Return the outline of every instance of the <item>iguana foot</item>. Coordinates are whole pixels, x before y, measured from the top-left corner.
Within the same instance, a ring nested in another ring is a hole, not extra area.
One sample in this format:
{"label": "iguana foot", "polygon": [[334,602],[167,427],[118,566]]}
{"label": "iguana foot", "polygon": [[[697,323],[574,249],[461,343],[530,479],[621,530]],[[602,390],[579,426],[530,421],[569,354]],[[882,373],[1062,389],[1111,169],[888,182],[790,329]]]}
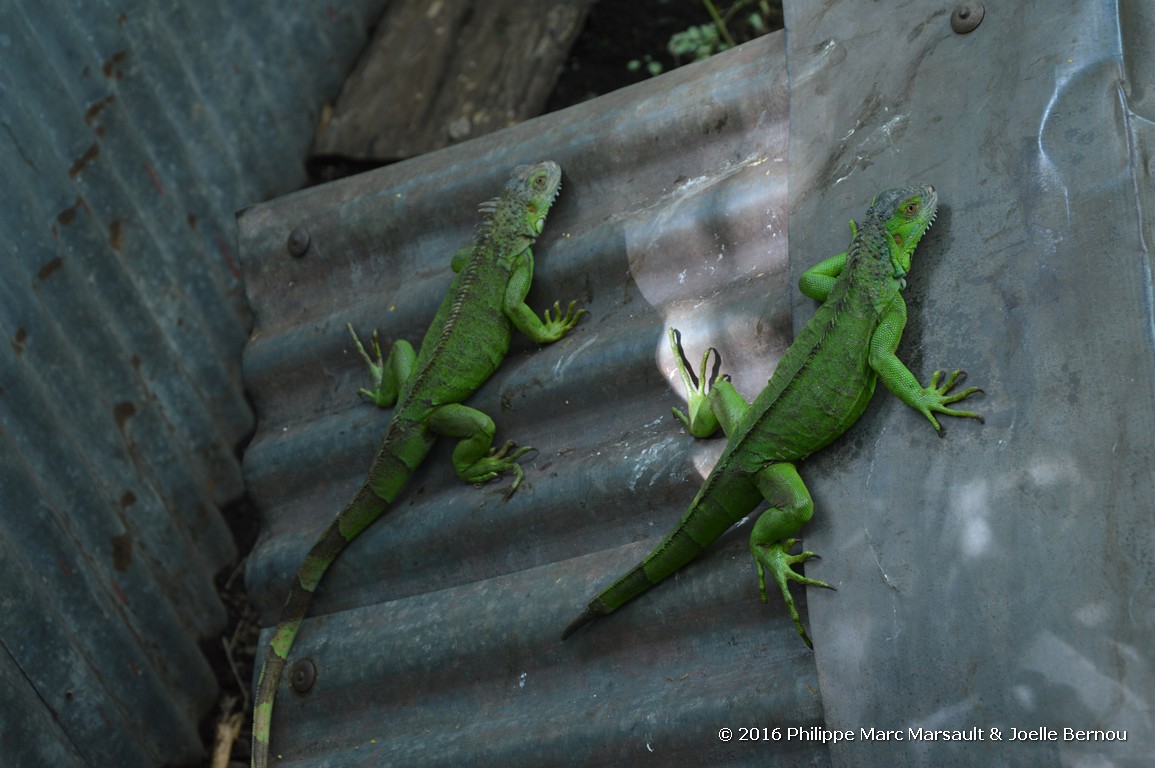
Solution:
{"label": "iguana foot", "polygon": [[804,551],[793,556],[788,552],[798,541],[792,538],[766,545],[751,543],[750,550],[756,562],[759,580],[759,586],[763,602],[768,602],[765,573],[768,569],[779,588],[791,617],[798,632],[808,647],[813,648],[812,643],[802,623],[796,606],[787,584],[788,579],[804,585],[834,589],[834,587],[822,581],[805,577],[793,570],[792,566],[818,556],[814,552]]}
{"label": "iguana foot", "polygon": [[[673,415],[678,418],[695,437],[708,437],[715,432],[718,426],[718,421],[711,409],[709,401],[709,393],[719,375],[721,361],[719,352],[713,347],[708,348],[703,356],[700,369],[700,376],[694,374],[693,368],[682,347],[680,330],[669,328],[668,337],[678,371],[687,395],[687,414],[676,408],[672,408]],[[714,358],[712,368],[710,364],[711,355]]]}
{"label": "iguana foot", "polygon": [[487,456],[476,461],[461,475],[464,480],[476,484],[482,484],[496,478],[503,472],[512,471],[515,476],[513,481],[505,493],[506,500],[517,490],[524,477],[524,473],[517,459],[535,449],[529,446],[517,447],[514,441],[508,440],[499,448],[492,448]]}
{"label": "iguana foot", "polygon": [[366,397],[379,407],[384,408],[391,407],[396,401],[400,388],[411,372],[416,356],[411,346],[404,340],[397,340],[391,349],[387,360],[383,355],[380,347],[378,331],[374,330],[371,337],[371,344],[375,359],[370,356],[350,323],[346,324],[358,353],[369,368],[372,382],[372,389],[358,389],[357,394]]}
{"label": "iguana foot", "polygon": [[370,342],[375,354],[376,361],[369,355],[350,322],[346,326],[354,342],[357,352],[369,368],[373,386],[372,390],[363,388],[357,390],[357,394],[365,396],[380,406],[380,394],[385,365],[379,342],[379,336],[377,330],[373,331]]}
{"label": "iguana foot", "polygon": [[929,419],[940,436],[944,434],[943,429],[931,411],[950,416],[976,419],[982,424],[984,420],[981,415],[971,411],[964,411],[948,408],[947,405],[960,401],[974,394],[984,392],[981,388],[972,386],[954,394],[948,394],[955,384],[965,379],[966,371],[956,370],[949,375],[944,383],[940,386],[939,381],[945,372],[939,369],[932,376],[930,384],[923,388],[920,400],[925,407],[924,415]]}
{"label": "iguana foot", "polygon": [[554,302],[552,318],[550,309],[544,310],[543,333],[553,341],[560,340],[577,324],[583,314],[587,313],[586,309],[575,309],[577,301],[571,301],[564,313],[560,306],[560,302]]}

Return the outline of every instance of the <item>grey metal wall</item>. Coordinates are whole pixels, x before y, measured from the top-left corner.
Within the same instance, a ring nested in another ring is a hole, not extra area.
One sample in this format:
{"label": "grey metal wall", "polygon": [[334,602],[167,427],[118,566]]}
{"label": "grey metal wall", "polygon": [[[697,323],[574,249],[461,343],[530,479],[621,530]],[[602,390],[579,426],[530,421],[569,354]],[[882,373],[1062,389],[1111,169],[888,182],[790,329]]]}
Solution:
{"label": "grey metal wall", "polygon": [[[1152,753],[1152,353],[1148,147],[1152,23],[1145,3],[987,2],[985,21],[968,36],[951,31],[949,6],[911,2],[788,4],[787,31],[645,84],[438,154],[248,210],[242,220],[242,263],[259,324],[245,359],[262,420],[245,471],[268,522],[247,576],[267,623],[272,622],[301,555],[361,480],[388,417],[354,397],[365,375],[345,336],[344,323],[416,340],[448,283],[448,255],[470,237],[476,202],[491,196],[513,164],[553,156],[567,172],[562,195],[541,242],[535,306],[578,297],[593,313],[563,342],[537,351],[523,343],[473,402],[496,416],[500,434],[538,447],[520,492],[504,503],[500,487],[461,487],[441,446],[390,515],[364,534],[330,573],[292,655],[317,664],[317,684],[302,697],[283,685],[273,727],[274,749],[290,765],[465,764],[572,764],[1139,765]],[[840,588],[810,596],[815,655],[803,649],[778,603],[760,604],[742,525],[675,579],[561,645],[557,633],[594,592],[635,561],[676,521],[721,446],[693,443],[668,413],[679,400],[663,333],[678,325],[693,352],[715,344],[741,392],[755,393],[813,304],[793,298],[796,273],[847,244],[847,224],[880,188],[917,179],[936,184],[944,201],[937,224],[920,248],[907,294],[912,318],[900,353],[923,381],[936,367],[963,366],[985,390],[986,425],[949,423],[945,439],[883,391],[851,434],[802,467],[818,507],[806,543],[825,557],[807,568]],[[722,744],[720,727],[824,726],[854,733],[834,748],[809,739]],[[1038,727],[1125,731],[1127,741],[1004,741]],[[984,741],[913,740],[915,730],[983,730]],[[292,261],[283,244],[297,225],[313,234],[310,254]],[[866,741],[869,729],[898,730],[902,740]]]}
{"label": "grey metal wall", "polygon": [[154,765],[188,763],[202,756],[197,723],[213,703],[217,684],[197,644],[214,638],[225,618],[211,579],[236,556],[218,507],[243,491],[235,447],[253,425],[239,375],[239,355],[251,321],[241,287],[233,211],[251,202],[288,192],[304,183],[302,160],[320,104],[335,95],[383,1],[330,5],[308,3],[0,2],[0,336],[0,517],[0,737],[4,765]]}
{"label": "grey metal wall", "polygon": [[[1154,4],[1146,2],[1015,2],[985,2],[985,18],[969,35],[951,32],[951,4],[895,3],[863,13],[859,3],[787,5],[791,69],[791,270],[794,275],[846,240],[845,228],[829,212],[852,209],[876,189],[914,178],[938,186],[943,210],[916,257],[908,294],[912,319],[900,352],[923,380],[936,368],[963,367],[987,395],[974,403],[987,423],[952,421],[942,441],[899,401],[883,393],[851,435],[804,466],[818,510],[806,543],[824,556],[807,571],[840,589],[809,595],[827,725],[830,729],[898,729],[904,740],[840,742],[831,752],[838,765],[1150,765],[1155,749],[1155,582],[1152,523],[1155,506],[1155,353],[1151,274],[1151,166]],[[983,736],[983,740],[911,739],[920,729]],[[1115,742],[1076,736],[1080,732],[1114,732]],[[796,303],[798,322],[810,315],[804,301]],[[1037,739],[1010,741],[1015,729]]]}

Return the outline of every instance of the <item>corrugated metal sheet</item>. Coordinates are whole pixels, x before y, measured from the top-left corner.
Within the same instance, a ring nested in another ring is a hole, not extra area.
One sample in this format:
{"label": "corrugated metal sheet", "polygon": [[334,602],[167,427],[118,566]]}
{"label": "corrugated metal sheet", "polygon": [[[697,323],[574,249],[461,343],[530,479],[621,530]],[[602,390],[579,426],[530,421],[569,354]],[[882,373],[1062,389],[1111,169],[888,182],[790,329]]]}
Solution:
{"label": "corrugated metal sheet", "polygon": [[[1152,512],[1155,495],[1155,330],[1151,275],[1151,130],[1155,4],[1137,2],[1027,2],[987,2],[981,25],[967,36],[951,32],[950,7],[846,4],[786,6],[791,74],[791,241],[793,273],[845,242],[846,231],[830,219],[873,190],[908,178],[925,179],[939,187],[944,207],[911,272],[911,323],[900,351],[924,380],[937,367],[964,367],[987,395],[975,404],[987,423],[952,423],[941,442],[895,398],[879,397],[853,434],[805,465],[817,509],[806,543],[825,557],[807,571],[838,586],[840,592],[811,594],[811,618],[829,728],[984,730],[984,741],[843,742],[831,749],[838,765],[1150,765],[1155,745],[1155,581]],[[1063,736],[1063,729],[1122,731],[1127,741],[1080,740]],[[1055,731],[1054,739],[1008,742],[1013,729]]]}
{"label": "corrugated metal sheet", "polygon": [[[463,764],[662,764],[1143,765],[1154,750],[1151,531],[1155,330],[1149,251],[1151,12],[1141,3],[1047,3],[987,3],[985,20],[968,36],[950,31],[950,9],[895,2],[787,6],[789,35],[760,40],[700,65],[442,153],[251,209],[241,218],[243,264],[259,324],[245,361],[262,419],[245,471],[268,519],[248,577],[269,623],[304,551],[361,480],[388,417],[354,397],[365,376],[345,337],[344,321],[393,337],[418,338],[448,282],[447,255],[469,238],[476,203],[492,194],[515,163],[554,157],[567,179],[541,245],[534,304],[579,298],[593,314],[564,342],[538,351],[523,343],[473,402],[496,416],[500,433],[539,448],[519,494],[503,503],[500,487],[461,487],[441,446],[391,515],[366,532],[330,573],[293,655],[317,663],[317,685],[302,697],[283,687],[274,725],[274,745],[290,765]],[[986,425],[949,423],[945,441],[888,394],[878,395],[859,427],[802,467],[818,508],[805,536],[825,558],[808,569],[840,589],[810,595],[816,655],[805,654],[778,604],[760,605],[741,527],[672,581],[561,645],[556,635],[592,593],[643,554],[680,514],[721,445],[694,443],[667,414],[678,400],[663,332],[680,326],[692,352],[715,344],[741,392],[755,393],[812,303],[790,298],[796,273],[847,244],[846,224],[880,188],[914,180],[935,183],[943,200],[938,222],[920,248],[907,297],[912,317],[900,353],[924,382],[936,366],[963,366],[985,390]],[[721,744],[719,728],[824,725],[856,735],[830,749],[811,741]],[[1013,729],[1067,728],[1124,732],[1127,741],[1008,741]],[[918,729],[982,729],[983,741],[912,740]],[[283,244],[294,226],[307,226],[314,246],[303,260],[290,260]],[[862,729],[898,729],[902,740],[866,741]],[[786,148],[785,54],[789,53],[790,147]],[[791,257],[787,268],[785,199],[789,173]]]}
{"label": "corrugated metal sheet", "polygon": [[[558,634],[598,587],[634,561],[678,518],[722,442],[694,443],[670,414],[672,363],[665,349],[665,327],[677,325],[694,351],[715,342],[744,392],[756,392],[786,344],[791,330],[786,275],[786,99],[783,37],[775,34],[710,61],[457,147],[251,208],[240,217],[242,264],[257,323],[244,365],[261,420],[244,462],[250,491],[265,513],[264,535],[249,561],[249,591],[271,624],[301,556],[362,480],[388,417],[355,395],[366,378],[343,325],[419,340],[450,280],[449,255],[472,237],[478,203],[494,195],[515,164],[552,157],[564,168],[563,189],[539,246],[532,306],[578,299],[592,314],[564,341],[539,350],[521,339],[497,375],[469,402],[495,416],[499,435],[539,449],[517,494],[503,502],[503,482],[479,489],[459,483],[447,459],[452,445],[439,445],[394,510],[360,537],[326,577],[292,655],[315,662],[318,681],[304,697],[282,686],[274,719],[273,750],[285,765],[487,765],[764,764],[771,752],[792,765],[827,764],[821,743],[729,744],[716,736],[723,726],[815,726],[822,721],[812,659],[780,606],[762,607],[742,530],[724,540],[694,567],[610,619],[561,645]],[[285,248],[289,233],[299,226],[309,231],[310,250],[297,260]]]}
{"label": "corrugated metal sheet", "polygon": [[301,3],[253,5],[49,2],[0,4],[0,174],[4,179],[1,226],[0,333],[9,340],[0,356],[0,578],[0,676],[6,693],[0,706],[0,735],[6,765],[154,765],[192,762],[203,754],[197,724],[215,698],[216,681],[197,644],[220,630],[225,614],[215,595],[213,575],[236,558],[231,536],[217,509],[243,492],[235,447],[253,426],[236,363],[250,323],[236,258],[233,212],[246,203],[289,191],[305,182],[302,161],[321,100],[334,96],[382,1],[335,7]]}

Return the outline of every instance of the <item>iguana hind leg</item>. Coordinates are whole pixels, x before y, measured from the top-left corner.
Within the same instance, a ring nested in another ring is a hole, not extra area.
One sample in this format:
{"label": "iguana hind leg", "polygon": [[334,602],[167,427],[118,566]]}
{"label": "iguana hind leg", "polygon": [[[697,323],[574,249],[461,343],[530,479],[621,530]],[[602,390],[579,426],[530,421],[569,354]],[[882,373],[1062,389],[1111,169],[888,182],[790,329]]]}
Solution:
{"label": "iguana hind leg", "polygon": [[766,583],[766,571],[769,571],[778,586],[797,631],[808,646],[813,647],[802,623],[787,582],[792,581],[805,585],[834,589],[828,583],[805,577],[793,570],[792,566],[817,556],[808,550],[794,556],[789,552],[798,541],[792,537],[810,518],[813,511],[813,503],[809,492],[793,464],[784,462],[772,464],[764,469],[756,476],[757,487],[770,506],[758,519],[752,529],[749,545],[757,566],[762,601],[767,602]]}
{"label": "iguana hind leg", "polygon": [[749,409],[749,404],[733,386],[728,375],[719,375],[721,356],[715,348],[711,347],[703,354],[699,375],[695,375],[692,366],[681,344],[681,332],[671,327],[668,332],[668,337],[679,375],[686,390],[687,402],[687,413],[673,407],[672,412],[694,437],[708,438],[721,426],[724,434],[729,435],[734,427]]}
{"label": "iguana hind leg", "polygon": [[[485,483],[508,471],[515,473],[515,478],[506,494],[507,499],[518,488],[525,474],[516,460],[534,449],[530,447],[517,448],[513,441],[508,441],[499,448],[492,447],[496,424],[485,413],[461,404],[448,404],[436,407],[426,419],[426,426],[436,434],[460,439],[453,453],[453,461],[456,472],[465,481],[471,483]],[[350,324],[347,325],[358,353],[369,367],[373,385],[372,389],[360,389],[357,393],[365,396],[381,408],[388,408],[395,403],[401,388],[412,373],[417,354],[410,344],[403,340],[395,341],[386,359],[382,354],[377,331],[373,331],[370,343],[373,351],[372,358]],[[577,321],[571,306],[570,320]]]}
{"label": "iguana hind leg", "polygon": [[401,388],[412,372],[417,355],[409,342],[402,340],[395,341],[387,359],[383,359],[379,341],[378,331],[374,330],[370,341],[376,359],[371,358],[350,323],[346,323],[347,327],[353,339],[357,352],[369,367],[373,385],[372,389],[359,388],[358,393],[367,397],[380,408],[390,408],[396,401]]}
{"label": "iguana hind leg", "polygon": [[[672,327],[668,331],[668,338],[678,372],[687,395],[687,413],[672,407],[672,413],[687,429],[693,436],[701,438],[710,437],[720,426],[710,407],[709,395],[718,376],[721,363],[720,356],[716,349],[709,347],[703,355],[699,376],[695,374],[692,364],[687,357],[681,342],[681,332]],[[709,363],[712,355],[714,359],[712,367]]]}
{"label": "iguana hind leg", "polygon": [[485,413],[461,404],[447,404],[435,408],[425,420],[426,426],[436,434],[460,439],[453,453],[452,460],[457,474],[465,481],[471,483],[484,483],[495,478],[503,472],[513,471],[515,478],[507,494],[507,498],[515,491],[522,481],[524,474],[516,459],[534,449],[528,446],[519,448],[510,440],[497,449],[493,448],[495,425],[492,419]]}

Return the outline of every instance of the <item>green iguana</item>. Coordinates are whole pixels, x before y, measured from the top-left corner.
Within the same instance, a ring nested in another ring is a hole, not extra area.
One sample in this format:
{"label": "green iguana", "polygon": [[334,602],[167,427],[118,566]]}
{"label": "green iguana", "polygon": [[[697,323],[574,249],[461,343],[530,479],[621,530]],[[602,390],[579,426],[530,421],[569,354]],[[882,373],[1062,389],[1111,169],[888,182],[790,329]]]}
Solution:
{"label": "green iguana", "polygon": [[506,496],[516,490],[524,475],[516,460],[532,448],[507,443],[495,450],[492,445],[496,425],[488,415],[461,404],[490,378],[508,352],[513,327],[541,345],[564,338],[584,314],[571,302],[564,315],[558,303],[544,313],[544,322],[524,303],[532,281],[534,263],[530,247],[541,233],[548,212],[560,188],[561,168],[548,161],[516,168],[499,197],[481,207],[485,217],[472,246],[461,249],[452,258],[452,268],[457,274],[424,338],[418,355],[406,341],[397,340],[383,361],[376,331],[371,339],[377,361],[371,360],[350,324],[349,329],[358,352],[370,367],[374,390],[359,390],[381,408],[397,404],[369,473],[354,499],[338,514],[307,554],[291,587],[265,655],[254,703],[253,766],[267,767],[271,721],[275,692],[294,639],[323,574],[350,542],[386,510],[431,449],[438,435],[459,439],[451,459],[458,475],[468,483],[484,483],[509,470],[516,475]]}
{"label": "green iguana", "polygon": [[[791,567],[815,556],[811,551],[789,554],[796,542],[792,537],[812,516],[813,502],[794,464],[827,445],[847,430],[864,411],[879,379],[901,400],[925,416],[941,436],[942,429],[932,412],[982,420],[976,413],[946,407],[982,390],[975,387],[948,394],[965,373],[955,370],[940,387],[940,370],[924,388],[895,354],[908,315],[902,294],[914,249],[934,218],[938,197],[931,185],[886,190],[875,197],[860,228],[851,220],[852,242],[847,250],[812,267],[799,278],[800,291],[823,303],[783,356],[767,385],[749,406],[725,376],[719,378],[720,356],[711,348],[703,355],[700,381],[683,351],[679,332],[671,328],[669,338],[688,397],[688,415],[673,411],[695,437],[709,437],[720,425],[729,440],[720,458],[677,526],[639,565],[596,596],[562,635],[563,640],[585,624],[616,609],[684,566],[765,499],[770,505],[753,526],[749,543],[757,568],[762,599],[766,602],[766,571],[773,575],[800,636],[811,647],[786,581],[829,588],[829,584],[802,576]],[[708,372],[711,353],[716,357]]]}

